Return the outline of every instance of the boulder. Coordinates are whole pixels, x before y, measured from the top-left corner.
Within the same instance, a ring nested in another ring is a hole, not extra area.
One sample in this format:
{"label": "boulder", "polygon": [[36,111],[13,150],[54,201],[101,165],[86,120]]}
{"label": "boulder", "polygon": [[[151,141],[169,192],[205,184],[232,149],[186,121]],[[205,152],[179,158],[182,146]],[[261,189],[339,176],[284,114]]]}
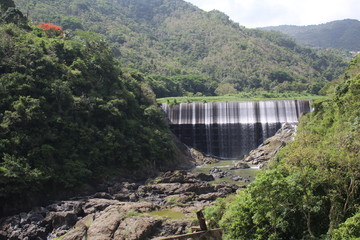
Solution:
{"label": "boulder", "polygon": [[214,201],[218,198],[224,197],[227,195],[224,193],[219,192],[216,192],[212,193],[202,194],[197,197],[197,200],[202,201]]}
{"label": "boulder", "polygon": [[46,207],[45,211],[50,212],[62,212],[73,211],[83,202],[79,201],[74,201],[70,200],[68,201],[62,201],[56,202]]}
{"label": "boulder", "polygon": [[193,173],[193,177],[196,179],[200,180],[202,182],[207,182],[216,180],[214,178],[211,174],[199,173]]}
{"label": "boulder", "polygon": [[242,177],[238,176],[235,176],[231,177],[231,180],[236,181],[241,181],[244,179]]}
{"label": "boulder", "polygon": [[118,227],[114,234],[113,239],[124,240],[129,240],[148,239],[153,235],[157,228],[161,225],[162,221],[154,216],[147,215],[144,215],[140,216],[136,216],[127,218],[122,221]]}
{"label": "boulder", "polygon": [[121,220],[124,216],[127,213],[122,208],[118,208],[118,206],[110,206],[105,210],[97,214],[99,215],[89,227],[87,231],[87,235],[88,239],[96,240],[111,239],[112,239],[113,236],[119,225]]}
{"label": "boulder", "polygon": [[214,186],[208,183],[197,183],[195,184],[182,184],[180,188],[177,189],[176,194],[187,193],[193,193],[198,195],[207,193],[214,192],[216,191]]}
{"label": "boulder", "polygon": [[83,226],[84,227],[79,228],[76,228],[72,229],[63,236],[62,235],[61,240],[85,240],[87,235],[87,228]]}
{"label": "boulder", "polygon": [[65,234],[65,235],[60,238],[63,240],[83,240],[87,238],[87,233],[89,226],[93,223],[95,216],[95,214],[90,214],[88,215],[77,222],[73,229],[72,229]]}
{"label": "boulder", "polygon": [[194,199],[195,195],[194,193],[187,193],[185,194],[178,194],[172,195],[165,197],[165,202],[170,205],[178,205],[183,204],[187,202],[189,202]]}
{"label": "boulder", "polygon": [[85,214],[89,214],[97,212],[102,211],[111,205],[116,205],[120,204],[120,202],[116,200],[100,199],[89,199],[89,200],[85,202],[83,207]]}
{"label": "boulder", "polygon": [[[97,213],[94,220],[89,227],[87,231],[87,235],[88,239],[96,240],[111,239],[113,238],[124,220],[127,219],[127,214],[132,211],[133,212],[140,212],[138,213],[154,211],[155,205],[151,203],[145,202],[132,203],[128,203],[124,203],[117,205],[107,207],[104,211]],[[137,229],[139,232],[144,231],[139,227],[147,227],[143,226],[139,223],[140,224]],[[136,229],[136,227],[133,228]]]}
{"label": "boulder", "polygon": [[122,201],[129,201],[130,195],[130,193],[126,192],[128,193],[119,192],[121,193],[114,194],[114,198],[117,200]]}
{"label": "boulder", "polygon": [[184,183],[185,181],[186,176],[187,178],[187,173],[184,171],[168,171],[170,172],[166,172],[159,176],[155,181],[158,183]]}
{"label": "boulder", "polygon": [[239,161],[240,162],[236,162],[233,168],[229,169],[231,170],[240,169],[246,169],[251,167],[247,164],[247,163]]}
{"label": "boulder", "polygon": [[110,199],[113,199],[113,196],[108,193],[104,192],[98,192],[94,194],[93,197],[94,198]]}
{"label": "boulder", "polygon": [[214,179],[212,175],[201,173],[193,173],[185,171],[170,171],[162,174],[152,182],[157,183],[194,183],[208,181],[213,181]]}
{"label": "boulder", "polygon": [[189,221],[177,220],[168,220],[164,222],[163,222],[160,229],[157,230],[159,230],[156,235],[158,237],[164,236],[175,235],[184,234],[188,232],[188,229],[190,229],[191,224]]}
{"label": "boulder", "polygon": [[215,178],[223,178],[227,176],[230,176],[231,174],[231,173],[227,171],[223,171],[222,169],[215,167],[214,167],[208,172]]}
{"label": "boulder", "polygon": [[219,162],[219,159],[211,157],[207,157],[205,156],[200,152],[193,148],[190,148],[190,153],[192,157],[195,161],[196,165],[210,164]]}
{"label": "boulder", "polygon": [[66,229],[68,229],[74,225],[76,224],[77,218],[76,214],[73,212],[51,212],[45,219],[45,221],[50,223],[53,229],[61,228]]}

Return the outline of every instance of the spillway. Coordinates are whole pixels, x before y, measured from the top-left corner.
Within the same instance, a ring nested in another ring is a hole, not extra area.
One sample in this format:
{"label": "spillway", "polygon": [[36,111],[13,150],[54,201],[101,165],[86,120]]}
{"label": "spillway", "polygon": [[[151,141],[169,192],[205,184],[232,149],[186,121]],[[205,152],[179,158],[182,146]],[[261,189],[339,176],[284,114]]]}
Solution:
{"label": "spillway", "polygon": [[171,106],[165,103],[160,105],[169,120],[171,130],[183,143],[200,151],[208,156],[212,156],[224,159],[239,159],[258,146],[266,139],[274,135],[279,128],[285,123],[298,123],[299,117],[303,114],[311,111],[310,100],[271,100],[267,101],[242,101],[197,103],[182,103]]}

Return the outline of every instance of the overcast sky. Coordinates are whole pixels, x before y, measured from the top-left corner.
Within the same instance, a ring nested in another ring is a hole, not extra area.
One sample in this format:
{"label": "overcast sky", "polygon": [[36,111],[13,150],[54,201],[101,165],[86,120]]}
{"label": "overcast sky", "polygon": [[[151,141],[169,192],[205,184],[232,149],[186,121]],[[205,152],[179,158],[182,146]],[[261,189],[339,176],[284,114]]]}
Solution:
{"label": "overcast sky", "polygon": [[360,0],[185,0],[204,10],[209,11],[215,9],[219,10],[227,14],[233,21],[237,22],[241,25],[249,28],[258,27],[284,25],[284,24],[293,25],[303,25],[320,24],[336,20],[349,19],[347,18],[360,20]]}

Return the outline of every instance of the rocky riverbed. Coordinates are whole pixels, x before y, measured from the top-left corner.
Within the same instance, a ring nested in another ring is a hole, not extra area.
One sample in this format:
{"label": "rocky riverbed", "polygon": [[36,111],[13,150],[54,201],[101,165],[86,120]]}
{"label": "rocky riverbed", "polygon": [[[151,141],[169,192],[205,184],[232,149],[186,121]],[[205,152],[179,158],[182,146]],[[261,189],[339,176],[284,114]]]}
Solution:
{"label": "rocky riverbed", "polygon": [[195,213],[207,206],[213,204],[216,199],[235,192],[239,187],[238,185],[223,183],[209,183],[215,179],[211,174],[197,173],[191,173],[184,171],[174,171],[165,173],[145,184],[130,182],[114,182],[104,183],[103,192],[98,192],[91,196],[76,198],[65,201],[59,201],[45,207],[37,207],[28,212],[0,219],[0,239],[26,239],[30,240],[53,239],[71,240],[84,239],[98,240],[115,239],[151,239],[162,236],[186,233],[192,225],[196,225]]}
{"label": "rocky riverbed", "polygon": [[[195,150],[191,152],[192,157],[199,166],[191,173],[186,171],[173,171],[164,173],[146,183],[140,183],[129,181],[112,181],[101,184],[100,191],[90,196],[74,198],[64,201],[59,201],[45,207],[37,207],[28,212],[23,212],[16,215],[0,219],[0,240],[15,240],[19,239],[34,240],[60,239],[65,240],[81,240],[85,239],[98,240],[117,239],[121,240],[152,239],[159,237],[187,233],[192,225],[197,225],[195,213],[214,203],[217,198],[224,197],[232,193],[254,180],[257,170],[246,163],[264,165],[285,145],[293,139],[297,127],[286,123],[276,135],[266,140],[259,148],[254,150],[240,162],[221,161],[211,158],[207,158]],[[203,165],[203,163],[212,163]]]}

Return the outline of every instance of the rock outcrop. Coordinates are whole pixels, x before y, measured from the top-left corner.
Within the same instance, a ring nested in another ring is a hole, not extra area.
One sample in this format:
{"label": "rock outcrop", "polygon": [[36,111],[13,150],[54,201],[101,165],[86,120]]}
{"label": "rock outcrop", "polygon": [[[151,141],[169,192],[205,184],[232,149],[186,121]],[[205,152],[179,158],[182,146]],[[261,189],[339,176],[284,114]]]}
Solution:
{"label": "rock outcrop", "polygon": [[193,148],[190,148],[189,150],[191,154],[191,157],[195,160],[195,164],[198,165],[206,164],[210,164],[214,163],[219,162],[219,159],[211,157],[204,156],[201,152]]}
{"label": "rock outcrop", "polygon": [[211,175],[202,173],[189,173],[185,171],[181,171],[177,170],[178,171],[172,171],[161,174],[158,178],[157,178],[152,182],[159,183],[194,183],[208,181],[213,181],[214,179],[215,178]]}
{"label": "rock outcrop", "polygon": [[[137,239],[151,239],[156,237],[187,233],[192,223],[194,212],[212,204],[216,198],[223,197],[238,190],[238,185],[218,184],[214,185],[208,182],[214,179],[211,175],[190,173],[183,171],[163,173],[156,182],[152,181],[145,185],[134,183],[124,182],[108,183],[103,186],[103,191],[90,196],[74,200],[63,201],[57,202],[46,207],[35,208],[30,212],[0,219],[0,240],[5,239],[13,240],[18,239],[51,239],[59,237],[63,240],[78,240],[89,239],[93,240],[122,239],[126,240]],[[182,213],[184,217],[178,220],[148,214],[156,210],[169,210]]]}
{"label": "rock outcrop", "polygon": [[274,136],[269,138],[262,144],[257,148],[251,151],[248,156],[245,157],[242,161],[235,164],[235,167],[239,167],[243,165],[243,162],[248,162],[255,165],[259,165],[260,168],[267,164],[269,160],[273,158],[281,148],[285,146],[288,142],[292,141],[295,135],[297,126],[290,124],[286,123],[277,132]]}

